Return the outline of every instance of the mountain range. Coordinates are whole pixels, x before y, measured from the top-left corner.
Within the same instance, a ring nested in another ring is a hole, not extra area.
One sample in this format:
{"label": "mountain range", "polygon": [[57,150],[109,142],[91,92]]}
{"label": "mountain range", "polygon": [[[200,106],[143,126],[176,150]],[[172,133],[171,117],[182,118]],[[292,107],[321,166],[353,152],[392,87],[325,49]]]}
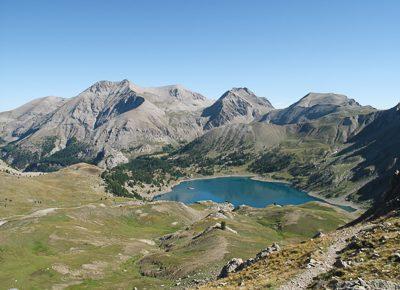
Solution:
{"label": "mountain range", "polygon": [[[125,80],[120,82],[100,81],[73,98],[48,97],[35,100],[14,110],[0,113],[0,226],[2,246],[0,250],[0,283],[8,288],[109,288],[238,289],[398,289],[400,255],[399,250],[400,162],[400,104],[388,110],[377,110],[369,106],[363,106],[344,95],[329,93],[310,93],[285,109],[275,109],[267,99],[259,97],[247,88],[233,88],[214,101],[178,85],[150,88],[143,88]],[[281,180],[326,200],[288,206],[273,204],[260,209],[244,205],[236,207],[227,202],[200,201],[194,204],[171,201],[150,200],[156,195],[187,178],[230,174],[252,175],[263,180]],[[354,212],[345,206],[347,201],[358,210]]]}
{"label": "mountain range", "polygon": [[[266,99],[260,98],[246,88],[236,88],[226,92],[223,96],[214,103],[198,93],[193,92],[179,85],[175,85],[152,88],[142,88],[126,80],[119,82],[101,81],[93,85],[74,98],[66,99],[55,97],[48,97],[36,100],[12,111],[0,113],[0,136],[4,143],[10,143],[16,146],[19,150],[32,152],[42,157],[66,148],[68,141],[74,138],[88,145],[92,149],[87,154],[94,155],[101,154],[101,160],[104,166],[111,167],[128,159],[122,152],[128,150],[133,154],[149,153],[167,144],[176,144],[188,142],[201,135],[209,129],[231,123],[249,123],[272,109],[271,105]],[[50,152],[42,152],[44,142],[52,137],[52,147]],[[5,154],[10,163],[17,165],[12,155]],[[17,164],[22,168],[28,164]]]}
{"label": "mountain range", "polygon": [[[232,88],[214,101],[198,93],[189,90],[180,85],[146,88],[138,86],[127,80],[119,82],[101,81],[94,84],[73,98],[46,97],[32,101],[14,110],[0,113],[0,142],[2,158],[10,165],[26,171],[51,171],[82,161],[92,163],[105,168],[112,168],[137,156],[177,148],[184,148],[178,152],[194,155],[200,153],[204,156],[219,156],[230,152],[247,151],[256,161],[258,156],[272,149],[294,152],[296,168],[283,169],[295,178],[291,181],[301,188],[322,191],[321,188],[334,188],[341,194],[345,191],[362,195],[366,201],[375,195],[379,184],[388,180],[398,163],[400,145],[396,136],[400,128],[399,105],[389,110],[379,111],[370,106],[363,106],[345,95],[330,93],[309,93],[287,108],[277,109],[265,98],[257,96],[247,88]],[[318,147],[323,148],[315,157],[309,151]],[[347,181],[355,185],[350,191],[348,186],[340,189]],[[298,154],[299,148],[303,148],[302,154]]]}

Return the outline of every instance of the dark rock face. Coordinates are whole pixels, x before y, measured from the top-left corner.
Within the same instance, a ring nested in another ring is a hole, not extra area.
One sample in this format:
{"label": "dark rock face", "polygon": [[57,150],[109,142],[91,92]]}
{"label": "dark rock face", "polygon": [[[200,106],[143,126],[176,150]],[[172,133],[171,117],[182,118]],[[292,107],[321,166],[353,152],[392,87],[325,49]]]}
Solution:
{"label": "dark rock face", "polygon": [[109,120],[114,117],[135,109],[139,107],[145,100],[144,98],[136,95],[132,94],[120,100],[115,106],[107,108],[106,110],[102,112],[97,116],[95,126],[94,124],[94,129],[98,128]]}
{"label": "dark rock face", "polygon": [[400,131],[400,112],[397,105],[396,107],[386,111],[377,112],[374,121],[367,126],[358,134],[348,141],[354,144],[345,151],[350,152],[354,152],[353,155],[357,155],[363,157],[364,161],[357,166],[353,171],[356,180],[364,177],[366,168],[374,168],[377,177],[360,189],[360,193],[365,197],[374,196],[379,196],[379,194],[390,189],[390,182],[393,172],[400,167],[400,138],[397,136]]}
{"label": "dark rock face", "polygon": [[380,199],[376,200],[375,204],[361,216],[348,225],[353,225],[360,222],[368,220],[372,220],[380,217],[390,213],[394,211],[395,212],[400,210],[400,171],[396,170],[392,177],[390,184],[390,188],[383,194],[382,194]]}

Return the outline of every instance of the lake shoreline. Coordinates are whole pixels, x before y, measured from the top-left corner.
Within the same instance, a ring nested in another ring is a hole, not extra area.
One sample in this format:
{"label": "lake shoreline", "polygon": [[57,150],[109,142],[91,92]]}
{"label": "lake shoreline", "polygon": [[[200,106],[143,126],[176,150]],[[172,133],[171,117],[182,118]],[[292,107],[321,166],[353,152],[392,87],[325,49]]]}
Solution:
{"label": "lake shoreline", "polygon": [[347,201],[342,198],[338,199],[332,199],[321,196],[318,192],[312,191],[306,193],[311,196],[322,200],[327,203],[338,207],[342,206],[346,207],[350,207],[354,209],[355,211],[351,213],[357,214],[360,215],[366,210],[364,208],[360,207],[361,206],[352,202]]}
{"label": "lake shoreline", "polygon": [[340,207],[349,207],[353,209],[352,213],[356,214],[360,214],[365,210],[358,205],[343,199],[330,199],[322,196],[316,192],[312,191],[308,192],[293,186],[291,182],[287,180],[280,180],[249,173],[248,174],[242,173],[244,174],[238,174],[224,174],[209,176],[201,176],[181,179],[174,182],[169,185],[164,189],[160,191],[153,193],[150,197],[150,201],[155,201],[155,197],[156,198],[172,191],[173,187],[174,187],[184,182],[188,182],[197,180],[214,179],[220,178],[239,177],[247,177],[255,181],[265,182],[280,183],[289,185],[295,189],[303,191],[308,195],[315,198],[319,199],[324,202],[333,206],[340,208],[345,211],[350,212]]}

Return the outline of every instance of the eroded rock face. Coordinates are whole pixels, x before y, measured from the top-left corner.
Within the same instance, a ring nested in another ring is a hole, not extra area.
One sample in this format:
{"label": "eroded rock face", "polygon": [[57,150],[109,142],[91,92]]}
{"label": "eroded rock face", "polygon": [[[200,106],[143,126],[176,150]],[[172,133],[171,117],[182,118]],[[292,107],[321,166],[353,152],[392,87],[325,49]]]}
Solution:
{"label": "eroded rock face", "polygon": [[117,150],[116,150],[109,147],[106,149],[104,149],[102,153],[104,156],[98,165],[101,167],[106,168],[113,168],[117,166],[119,164],[126,163],[130,160],[125,156],[124,157],[123,153]]}

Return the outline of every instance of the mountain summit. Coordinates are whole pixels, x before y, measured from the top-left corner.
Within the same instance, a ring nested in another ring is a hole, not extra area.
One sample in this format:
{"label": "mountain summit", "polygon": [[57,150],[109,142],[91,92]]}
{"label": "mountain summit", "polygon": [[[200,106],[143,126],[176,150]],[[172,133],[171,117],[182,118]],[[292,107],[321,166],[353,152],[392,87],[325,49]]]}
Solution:
{"label": "mountain summit", "polygon": [[204,117],[208,117],[209,119],[205,126],[207,129],[221,126],[228,123],[249,123],[270,111],[274,109],[270,102],[265,98],[256,96],[252,91],[247,88],[234,88],[224,93],[212,106],[210,106],[204,110],[202,116]]}
{"label": "mountain summit", "polygon": [[329,114],[347,111],[354,111],[366,109],[354,100],[344,95],[331,93],[309,93],[298,101],[287,108],[270,112],[261,119],[266,122],[270,122],[278,125],[299,123],[308,121],[318,119]]}
{"label": "mountain summit", "polygon": [[362,106],[353,99],[351,99],[346,96],[341,94],[327,93],[316,93],[310,92],[305,96],[299,100],[299,101],[292,105],[294,107],[312,107],[316,105],[320,105],[343,106],[351,106],[358,107]]}

